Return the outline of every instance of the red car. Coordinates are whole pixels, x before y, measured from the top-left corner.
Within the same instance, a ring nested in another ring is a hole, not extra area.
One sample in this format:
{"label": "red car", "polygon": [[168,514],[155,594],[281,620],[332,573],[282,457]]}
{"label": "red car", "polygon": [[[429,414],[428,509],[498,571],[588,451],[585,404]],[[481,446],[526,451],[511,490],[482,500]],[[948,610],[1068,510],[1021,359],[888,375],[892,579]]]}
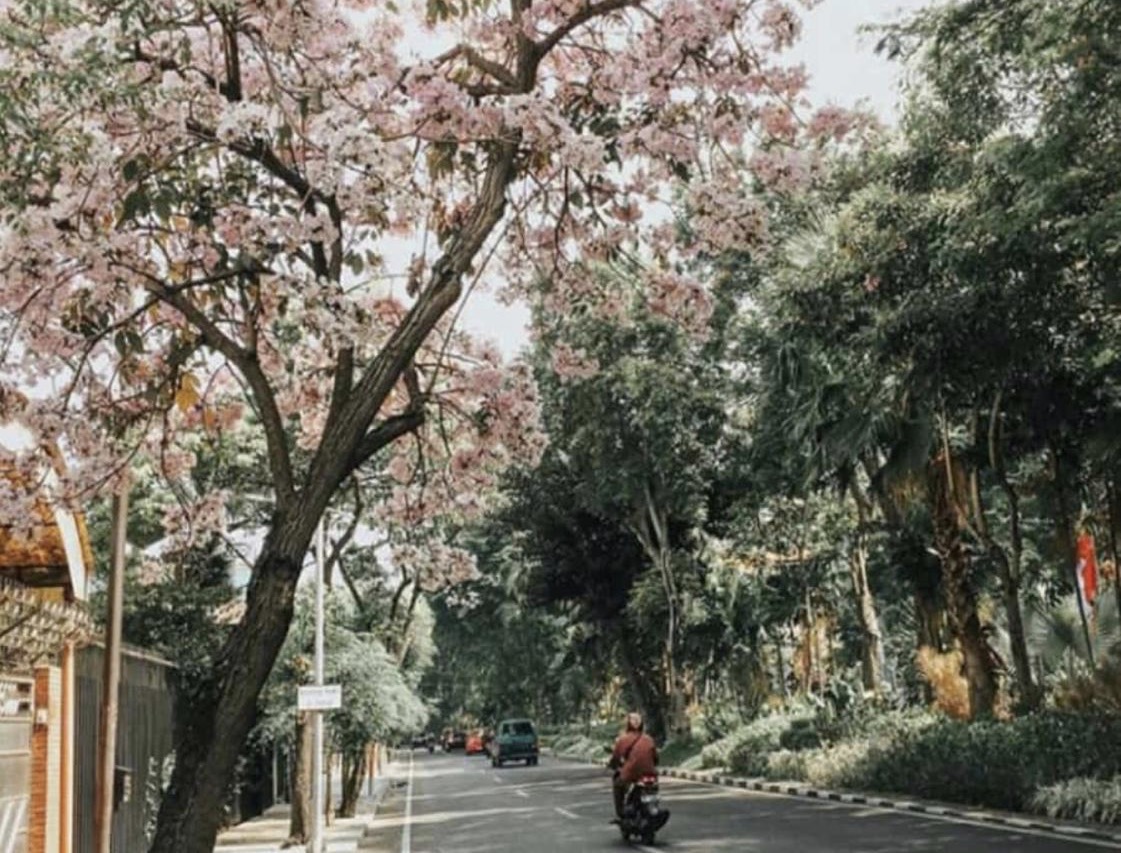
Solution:
{"label": "red car", "polygon": [[485,753],[485,745],[481,733],[475,732],[467,737],[465,748],[465,755],[472,755]]}

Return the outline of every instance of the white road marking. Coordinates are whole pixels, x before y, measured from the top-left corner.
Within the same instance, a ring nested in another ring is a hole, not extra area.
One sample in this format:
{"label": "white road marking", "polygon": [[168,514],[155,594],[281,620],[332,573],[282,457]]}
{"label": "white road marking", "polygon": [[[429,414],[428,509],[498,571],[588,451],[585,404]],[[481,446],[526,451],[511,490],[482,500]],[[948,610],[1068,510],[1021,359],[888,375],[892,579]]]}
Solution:
{"label": "white road marking", "polygon": [[516,789],[515,794],[523,798],[529,798],[530,795],[525,791],[521,789]]}
{"label": "white road marking", "polygon": [[495,782],[499,784],[503,784],[502,778],[495,774],[494,778]]}
{"label": "white road marking", "polygon": [[414,772],[414,759],[410,752],[409,772],[404,819],[404,824],[402,834],[401,853],[411,853],[411,819]]}
{"label": "white road marking", "polygon": [[579,819],[579,816],[565,809],[559,807],[555,807],[554,810],[563,816],[573,820]]}

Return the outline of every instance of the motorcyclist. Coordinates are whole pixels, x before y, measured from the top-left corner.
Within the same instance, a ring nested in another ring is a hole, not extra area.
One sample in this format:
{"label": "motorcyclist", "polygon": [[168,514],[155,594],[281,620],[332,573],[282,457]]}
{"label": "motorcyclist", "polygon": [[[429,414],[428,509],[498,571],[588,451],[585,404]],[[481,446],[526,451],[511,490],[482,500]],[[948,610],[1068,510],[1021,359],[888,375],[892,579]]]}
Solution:
{"label": "motorcyclist", "polygon": [[624,732],[616,739],[608,766],[615,771],[613,782],[613,789],[616,823],[622,820],[626,795],[629,788],[644,776],[656,774],[657,762],[657,750],[654,740],[644,732],[643,716],[637,712],[631,712],[626,715]]}

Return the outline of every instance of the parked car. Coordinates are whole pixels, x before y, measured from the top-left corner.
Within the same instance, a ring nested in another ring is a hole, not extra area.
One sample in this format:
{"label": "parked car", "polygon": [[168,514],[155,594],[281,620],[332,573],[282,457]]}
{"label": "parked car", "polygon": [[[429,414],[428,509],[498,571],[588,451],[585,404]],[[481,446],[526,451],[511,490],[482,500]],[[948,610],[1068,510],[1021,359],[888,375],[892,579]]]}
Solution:
{"label": "parked car", "polygon": [[444,751],[450,751],[458,749],[465,749],[467,738],[466,733],[460,730],[449,730],[446,734],[443,743],[443,747]]}
{"label": "parked car", "polygon": [[486,747],[482,732],[478,731],[470,734],[467,738],[465,744],[465,755],[471,755],[482,754],[486,752]]}
{"label": "parked car", "polygon": [[530,766],[537,765],[539,753],[537,733],[533,722],[527,719],[508,719],[499,723],[495,737],[491,745],[491,758],[493,767],[500,767],[505,763],[511,761],[523,761]]}

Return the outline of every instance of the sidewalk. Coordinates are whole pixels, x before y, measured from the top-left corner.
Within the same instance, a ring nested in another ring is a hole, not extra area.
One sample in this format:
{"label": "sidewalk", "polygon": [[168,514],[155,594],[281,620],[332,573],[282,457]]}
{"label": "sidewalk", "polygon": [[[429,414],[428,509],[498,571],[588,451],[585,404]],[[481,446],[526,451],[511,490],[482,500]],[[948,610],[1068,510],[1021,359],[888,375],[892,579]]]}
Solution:
{"label": "sidewalk", "polygon": [[[287,836],[289,821],[289,805],[281,804],[271,808],[261,816],[231,828],[220,834],[213,853],[279,853]],[[365,791],[359,801],[356,818],[336,819],[326,831],[326,853],[356,853],[359,843],[375,816],[378,805],[391,784],[392,774],[390,765],[376,780],[373,795],[368,795]],[[286,847],[287,853],[303,853],[305,846]]]}

